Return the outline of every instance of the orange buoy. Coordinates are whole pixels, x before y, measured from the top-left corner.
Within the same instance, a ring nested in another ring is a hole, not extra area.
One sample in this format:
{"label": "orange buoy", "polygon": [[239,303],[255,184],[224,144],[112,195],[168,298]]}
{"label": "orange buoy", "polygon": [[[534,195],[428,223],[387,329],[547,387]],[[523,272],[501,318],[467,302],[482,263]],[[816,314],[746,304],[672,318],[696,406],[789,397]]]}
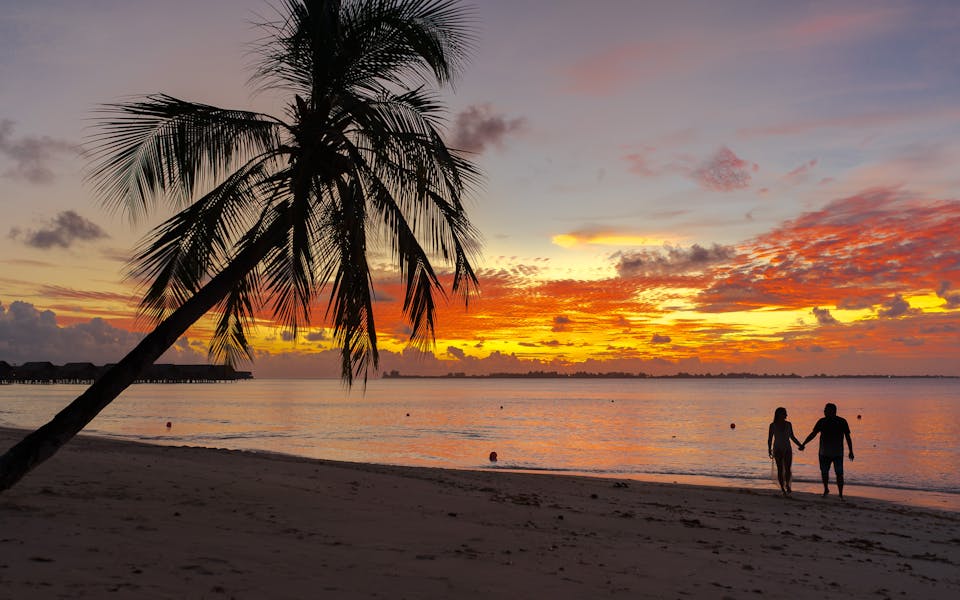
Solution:
{"label": "orange buoy", "polygon": [[494,451],[490,453],[489,458],[490,462],[497,462],[498,458],[497,452]]}

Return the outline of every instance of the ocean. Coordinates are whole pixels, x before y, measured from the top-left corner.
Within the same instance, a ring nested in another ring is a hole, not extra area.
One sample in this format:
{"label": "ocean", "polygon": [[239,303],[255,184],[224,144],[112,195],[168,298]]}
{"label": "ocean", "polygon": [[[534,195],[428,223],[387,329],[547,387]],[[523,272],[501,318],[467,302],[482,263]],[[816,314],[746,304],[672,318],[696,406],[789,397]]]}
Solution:
{"label": "ocean", "polygon": [[[163,444],[264,451],[335,460],[468,469],[503,469],[777,489],[766,449],[767,429],[776,407],[786,406],[797,437],[802,440],[821,416],[824,403],[833,401],[851,425],[856,461],[845,461],[848,496],[865,495],[960,511],[960,379],[374,379],[347,392],[338,380],[261,380],[199,384],[138,384],[131,387],[88,426],[84,433]],[[0,385],[0,425],[32,429],[44,423],[85,388],[78,385]],[[820,490],[816,440],[805,452],[794,451],[795,490]],[[495,451],[499,460],[492,464],[487,457]]]}

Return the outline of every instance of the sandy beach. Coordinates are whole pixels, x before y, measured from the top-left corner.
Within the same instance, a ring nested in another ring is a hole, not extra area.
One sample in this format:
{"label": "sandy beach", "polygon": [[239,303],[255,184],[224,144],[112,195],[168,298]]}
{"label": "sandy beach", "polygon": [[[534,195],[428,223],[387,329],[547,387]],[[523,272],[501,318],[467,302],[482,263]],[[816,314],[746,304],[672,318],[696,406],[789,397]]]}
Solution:
{"label": "sandy beach", "polygon": [[[960,514],[855,498],[845,502],[802,492],[787,500],[771,491],[702,487],[548,475],[442,470],[331,462],[224,450],[158,446],[80,437],[10,491],[0,495],[0,598],[67,598],[821,598],[834,595],[858,598],[957,598],[960,590]],[[9,447],[23,432],[0,429],[0,446]]]}

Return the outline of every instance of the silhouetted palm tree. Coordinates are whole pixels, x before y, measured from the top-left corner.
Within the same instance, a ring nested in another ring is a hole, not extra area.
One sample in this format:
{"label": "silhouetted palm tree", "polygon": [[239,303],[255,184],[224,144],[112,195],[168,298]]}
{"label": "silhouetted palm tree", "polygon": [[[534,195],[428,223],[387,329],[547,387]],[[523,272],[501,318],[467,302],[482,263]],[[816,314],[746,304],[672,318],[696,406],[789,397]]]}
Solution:
{"label": "silhouetted palm tree", "polygon": [[165,202],[180,211],[151,232],[132,262],[131,275],[148,281],[141,309],[158,323],[136,348],[52,420],[0,457],[0,490],[7,489],[81,430],[203,315],[215,307],[220,316],[210,347],[211,356],[231,363],[250,353],[245,332],[261,302],[269,305],[278,321],[293,330],[309,322],[312,302],[328,293],[327,315],[342,356],[342,378],[349,384],[378,363],[369,250],[389,250],[406,285],[403,308],[412,328],[411,342],[428,346],[433,340],[435,293],[445,293],[430,258],[453,265],[451,289],[466,299],[478,283],[470,261],[478,243],[460,200],[478,175],[471,163],[446,146],[440,134],[442,103],[428,88],[444,86],[458,73],[471,41],[468,12],[455,0],[287,0],[277,9],[278,19],[262,24],[267,34],[257,47],[260,59],[253,78],[264,89],[280,90],[292,96],[283,119],[255,112],[224,109],[161,95],[104,107],[90,148],[94,159],[90,179],[106,204],[140,218]]}

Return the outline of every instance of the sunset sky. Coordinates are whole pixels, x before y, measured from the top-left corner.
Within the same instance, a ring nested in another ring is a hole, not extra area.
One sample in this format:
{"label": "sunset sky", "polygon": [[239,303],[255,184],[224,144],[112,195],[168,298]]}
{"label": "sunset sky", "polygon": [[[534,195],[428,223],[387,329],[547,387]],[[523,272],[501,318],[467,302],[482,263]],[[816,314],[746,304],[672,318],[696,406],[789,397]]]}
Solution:
{"label": "sunset sky", "polygon": [[[430,374],[536,370],[585,371],[941,374],[960,375],[960,5],[955,2],[852,2],[484,0],[474,2],[478,40],[474,58],[449,98],[449,144],[473,152],[486,180],[470,199],[469,212],[485,241],[478,265],[482,292],[466,312],[456,301],[442,307],[433,354],[406,348],[409,331],[399,318],[400,285],[383,256],[376,315],[384,369]],[[282,114],[282,97],[251,94],[249,45],[259,35],[250,24],[271,11],[262,0],[112,0],[20,2],[0,0],[0,356],[15,364],[31,360],[113,362],[133,346],[149,325],[137,319],[138,288],[124,278],[125,262],[153,222],[134,223],[101,207],[83,179],[83,146],[96,105],[157,92],[216,105]],[[264,313],[254,336],[256,376],[336,376],[339,368],[320,304],[312,327],[293,340]],[[204,362],[210,322],[200,322],[162,362]]]}

